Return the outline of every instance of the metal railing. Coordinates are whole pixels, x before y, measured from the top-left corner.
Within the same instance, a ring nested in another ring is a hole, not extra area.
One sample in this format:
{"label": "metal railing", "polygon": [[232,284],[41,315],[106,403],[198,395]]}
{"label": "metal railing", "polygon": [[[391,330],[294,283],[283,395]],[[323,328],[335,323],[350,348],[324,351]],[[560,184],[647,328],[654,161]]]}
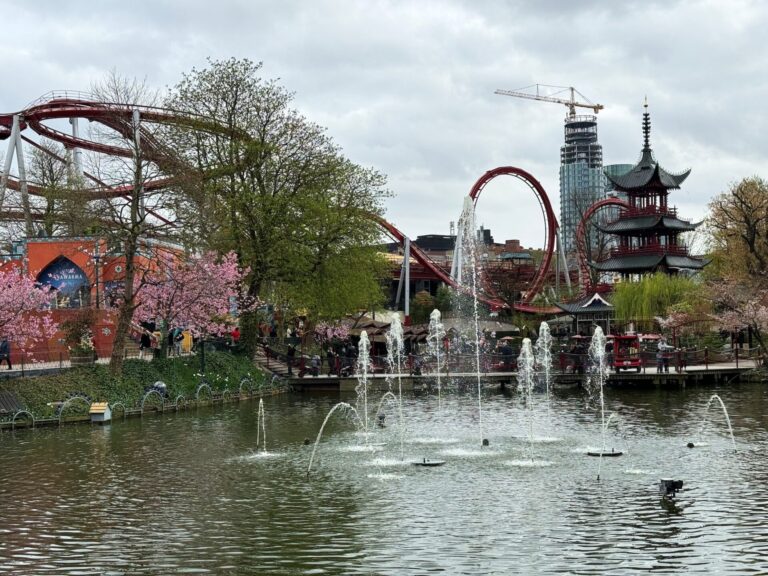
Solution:
{"label": "metal railing", "polygon": [[[715,365],[731,365],[736,368],[762,365],[763,360],[757,348],[745,349],[736,348],[726,351],[713,351],[706,348],[698,349],[679,348],[666,351],[660,355],[657,350],[649,349],[622,355],[618,360],[628,359],[633,365],[631,369],[639,368],[641,373],[682,373],[692,368],[708,370]],[[292,375],[298,377],[321,376],[352,377],[359,376],[358,355],[320,354],[302,354],[298,348],[293,357],[288,357],[287,346],[275,342],[263,345],[266,359],[266,367],[271,370],[285,369],[290,363]],[[374,354],[369,357],[368,375],[402,374],[415,375],[429,375],[437,373],[437,359],[434,355],[414,353],[402,355],[398,371],[397,365],[390,367],[387,356]],[[553,351],[551,374],[584,374],[588,372],[591,361],[588,353],[584,351]],[[477,368],[477,355],[472,351],[459,353],[449,352],[440,355],[439,367],[441,375],[474,373]],[[514,350],[512,355],[489,351],[479,355],[481,373],[487,374],[516,372],[519,352]],[[606,366],[613,372],[631,368],[615,362],[616,358],[612,352],[606,352]]]}

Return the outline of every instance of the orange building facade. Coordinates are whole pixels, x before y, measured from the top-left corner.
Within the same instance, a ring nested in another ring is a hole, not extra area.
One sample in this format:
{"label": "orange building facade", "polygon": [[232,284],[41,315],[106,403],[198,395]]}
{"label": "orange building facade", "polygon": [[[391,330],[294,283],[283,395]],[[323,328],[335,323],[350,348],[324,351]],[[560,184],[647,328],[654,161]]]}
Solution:
{"label": "orange building facade", "polygon": [[[92,328],[94,344],[98,357],[108,357],[112,350],[116,320],[116,314],[112,306],[116,292],[124,278],[125,258],[109,248],[105,239],[91,237],[73,238],[30,238],[14,243],[12,253],[4,255],[4,260],[0,265],[0,270],[17,270],[35,279],[39,284],[50,286],[55,293],[51,306],[54,320],[60,325],[68,319],[74,319],[84,307],[94,309],[95,322]],[[11,358],[13,363],[67,360],[69,352],[63,333],[60,329],[55,336],[47,341],[36,343],[23,352],[11,342]],[[140,257],[144,265],[151,265],[153,249],[146,246]]]}

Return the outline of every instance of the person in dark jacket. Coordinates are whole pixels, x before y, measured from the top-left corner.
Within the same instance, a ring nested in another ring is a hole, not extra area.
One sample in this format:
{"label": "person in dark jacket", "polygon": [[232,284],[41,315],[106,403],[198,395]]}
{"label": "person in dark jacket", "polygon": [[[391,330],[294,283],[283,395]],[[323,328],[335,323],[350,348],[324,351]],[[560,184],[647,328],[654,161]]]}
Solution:
{"label": "person in dark jacket", "polygon": [[7,361],[8,365],[8,369],[11,370],[12,368],[10,353],[10,343],[5,335],[0,342],[0,367],[3,361]]}
{"label": "person in dark jacket", "polygon": [[293,344],[289,344],[287,352],[287,358],[286,356],[288,371],[288,376],[292,376],[293,372],[292,368],[296,351],[296,349]]}

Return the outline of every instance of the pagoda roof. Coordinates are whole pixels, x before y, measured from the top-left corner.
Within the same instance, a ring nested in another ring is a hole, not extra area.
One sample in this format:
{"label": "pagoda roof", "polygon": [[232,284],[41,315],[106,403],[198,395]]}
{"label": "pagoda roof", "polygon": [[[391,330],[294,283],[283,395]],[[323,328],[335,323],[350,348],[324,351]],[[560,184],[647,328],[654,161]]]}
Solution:
{"label": "pagoda roof", "polygon": [[680,174],[670,173],[660,166],[656,160],[650,145],[650,132],[651,128],[650,115],[648,111],[647,99],[644,105],[645,110],[643,114],[643,146],[640,159],[631,170],[623,174],[613,175],[605,172],[606,177],[618,190],[628,192],[636,190],[641,190],[651,184],[661,186],[666,189],[678,189],[690,173],[690,169]]}
{"label": "pagoda roof", "polygon": [[601,271],[611,271],[623,273],[640,273],[655,270],[659,268],[700,270],[709,262],[698,257],[683,255],[657,254],[641,254],[633,255],[629,254],[611,257],[601,262],[589,262],[592,267]]}
{"label": "pagoda roof", "polygon": [[690,173],[690,169],[680,174],[674,174],[667,171],[657,163],[652,150],[648,147],[644,147],[642,151],[641,159],[631,170],[624,174],[618,175],[612,175],[606,172],[605,175],[616,188],[622,191],[629,191],[642,188],[657,180],[665,189],[678,189]]}
{"label": "pagoda roof", "polygon": [[611,312],[614,310],[613,306],[598,293],[596,291],[594,294],[585,296],[577,300],[570,302],[556,303],[556,306],[565,312],[571,314]]}
{"label": "pagoda roof", "polygon": [[668,230],[678,232],[694,231],[701,223],[691,223],[673,216],[660,214],[633,217],[623,217],[604,225],[595,224],[602,233],[614,234],[618,235],[649,230]]}

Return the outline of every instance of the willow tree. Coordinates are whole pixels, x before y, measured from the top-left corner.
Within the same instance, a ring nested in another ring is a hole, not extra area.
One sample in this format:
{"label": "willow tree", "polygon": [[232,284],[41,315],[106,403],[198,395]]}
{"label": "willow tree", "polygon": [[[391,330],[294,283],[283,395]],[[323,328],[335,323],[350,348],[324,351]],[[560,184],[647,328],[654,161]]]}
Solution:
{"label": "willow tree", "polygon": [[685,276],[675,275],[669,275],[659,272],[653,275],[646,276],[640,282],[624,282],[617,284],[612,299],[615,310],[615,316],[617,320],[627,322],[650,322],[657,318],[663,318],[668,316],[672,313],[685,313],[692,317],[703,316],[708,310],[707,300],[702,295],[702,284],[696,280]]}
{"label": "willow tree", "polygon": [[[234,249],[243,267],[249,267],[249,296],[282,304],[290,312],[305,311],[316,318],[339,316],[382,301],[382,293],[378,277],[388,269],[372,247],[379,239],[378,228],[369,217],[383,214],[382,199],[387,196],[384,176],[372,169],[360,167],[345,157],[324,130],[291,107],[292,95],[275,81],[260,78],[260,65],[247,60],[230,59],[210,62],[206,69],[194,69],[170,92],[166,105],[185,114],[206,119],[205,130],[170,130],[169,138],[193,170],[182,174],[185,198],[178,208],[185,221],[186,233],[201,240],[209,248],[223,252]],[[243,337],[247,343],[250,329],[246,324]]]}

